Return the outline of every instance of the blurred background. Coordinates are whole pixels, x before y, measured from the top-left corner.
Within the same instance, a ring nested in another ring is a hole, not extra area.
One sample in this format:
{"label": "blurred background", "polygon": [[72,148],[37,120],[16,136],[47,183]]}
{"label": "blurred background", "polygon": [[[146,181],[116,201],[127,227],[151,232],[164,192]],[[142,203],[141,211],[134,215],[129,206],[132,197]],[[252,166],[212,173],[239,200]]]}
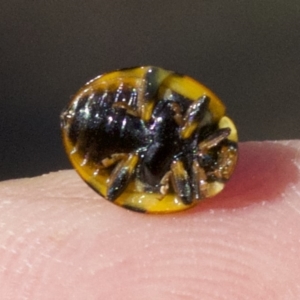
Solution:
{"label": "blurred background", "polygon": [[296,139],[300,138],[300,0],[226,0],[197,0],[192,1],[172,0],[130,0],[95,0],[33,1],[11,0],[1,2],[0,10],[0,180],[37,175],[51,171],[71,167],[61,144],[59,114],[71,97],[85,82],[99,74],[119,68],[141,65],[154,65],[192,76],[212,89],[226,104],[228,113],[238,126],[240,141],[257,140]]}

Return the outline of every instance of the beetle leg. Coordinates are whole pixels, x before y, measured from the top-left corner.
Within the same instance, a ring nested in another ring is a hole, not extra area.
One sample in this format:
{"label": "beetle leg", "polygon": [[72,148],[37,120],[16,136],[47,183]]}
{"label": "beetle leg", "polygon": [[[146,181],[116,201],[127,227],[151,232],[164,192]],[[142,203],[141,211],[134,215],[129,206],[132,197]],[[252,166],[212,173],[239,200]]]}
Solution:
{"label": "beetle leg", "polygon": [[153,100],[155,99],[150,99],[152,100],[147,100],[139,101],[138,104],[139,105],[138,108],[139,115],[142,120],[147,122],[148,121],[150,120],[154,106],[157,103]]}
{"label": "beetle leg", "polygon": [[112,106],[116,108],[120,108],[126,110],[126,113],[131,115],[137,117],[139,116],[138,112],[134,110],[131,106],[124,102],[115,102]]}
{"label": "beetle leg", "polygon": [[195,159],[193,162],[192,168],[193,174],[192,182],[194,193],[194,195],[195,199],[199,200],[204,198],[207,197],[207,187],[208,189],[207,177],[204,169],[201,167],[200,166],[197,160]]}
{"label": "beetle leg", "polygon": [[112,201],[116,200],[127,187],[135,170],[135,168],[137,164],[139,159],[138,155],[134,153],[135,154],[131,154],[127,155],[127,158],[120,161],[112,172],[109,179],[108,178],[107,190],[107,194],[106,196],[108,200]]}
{"label": "beetle leg", "polygon": [[226,145],[222,146],[219,152],[218,161],[217,166],[219,167],[217,169],[213,171],[213,175],[222,180],[228,180],[232,174],[236,164],[237,160],[237,147],[233,145]]}
{"label": "beetle leg", "polygon": [[183,162],[179,160],[172,162],[171,169],[172,175],[171,177],[172,181],[172,185],[176,193],[184,204],[191,204],[193,201],[193,197],[192,188],[190,182],[189,176],[187,172],[184,167]]}
{"label": "beetle leg", "polygon": [[172,72],[168,71],[155,67],[149,67],[144,69],[146,71],[143,76],[144,76],[143,80],[137,85],[137,96],[138,94],[137,103],[137,111],[138,109],[140,119],[146,122],[148,122],[151,118],[154,107],[159,100],[158,99],[159,88],[160,90],[162,83],[166,78],[172,74]]}
{"label": "beetle leg", "polygon": [[172,172],[170,171],[168,171],[168,173],[167,171],[161,180],[160,183],[159,187],[160,185],[160,191],[161,197],[159,197],[159,200],[162,200],[168,192],[169,190],[169,183]]}
{"label": "beetle leg", "polygon": [[102,168],[107,168],[113,165],[117,162],[121,160],[123,160],[128,157],[128,155],[124,153],[115,153],[117,154],[113,154],[108,157],[103,159],[101,162]]}
{"label": "beetle leg", "polygon": [[199,123],[203,121],[207,115],[208,107],[210,100],[208,96],[204,95],[190,105],[184,117],[184,124],[181,128],[180,132],[181,138],[186,139],[190,137],[198,126],[199,126]]}
{"label": "beetle leg", "polygon": [[200,152],[200,153],[204,153],[211,148],[218,145],[219,143],[228,137],[231,131],[230,128],[223,128],[216,130],[216,131],[198,144],[198,148]]}
{"label": "beetle leg", "polygon": [[172,111],[173,109],[174,115],[173,117],[178,126],[182,127],[184,124],[184,122],[181,109],[179,105],[177,103],[173,102],[172,101],[171,106]]}

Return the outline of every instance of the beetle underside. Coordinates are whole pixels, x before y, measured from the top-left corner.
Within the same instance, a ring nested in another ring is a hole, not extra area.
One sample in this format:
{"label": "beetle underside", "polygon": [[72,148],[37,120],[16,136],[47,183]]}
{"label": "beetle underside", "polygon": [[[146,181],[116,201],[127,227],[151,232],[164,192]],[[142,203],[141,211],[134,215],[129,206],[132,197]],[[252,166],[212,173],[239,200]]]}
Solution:
{"label": "beetle underside", "polygon": [[[230,166],[228,166],[228,159],[232,156],[233,148],[224,141],[230,133],[230,128],[219,128],[205,137],[201,136],[201,127],[206,123],[205,118],[210,119],[208,110],[209,100],[208,96],[202,96],[199,100],[191,103],[189,107],[184,115],[180,112],[180,108],[173,102],[167,102],[169,109],[166,114],[166,108],[161,112],[164,117],[164,125],[159,127],[154,131],[152,141],[147,148],[143,147],[131,153],[116,153],[102,160],[103,168],[107,168],[116,165],[109,178],[106,198],[111,201],[115,201],[124,191],[135,176],[135,178],[140,190],[148,192],[157,192],[162,195],[157,199],[162,199],[171,189],[175,192],[183,203],[189,205],[194,201],[202,199],[207,197],[208,178],[223,181],[226,179],[226,172],[231,174]],[[213,148],[218,148],[218,152],[222,152],[222,158],[215,162],[215,167],[205,168],[203,165]],[[174,123],[173,129],[167,128],[171,134],[172,141],[166,142],[165,131],[168,117],[170,122]],[[168,152],[165,151],[161,160],[162,165],[159,165],[160,172],[157,174],[152,170],[157,168],[159,152],[166,147]],[[158,119],[156,115],[154,119]]]}
{"label": "beetle underside", "polygon": [[136,211],[157,212],[177,211],[192,206],[201,199],[213,196],[221,191],[233,172],[237,159],[237,136],[234,124],[225,114],[225,107],[211,91],[189,77],[154,67],[138,67],[105,74],[89,82],[77,93],[69,106],[61,115],[61,123],[65,147],[72,163],[83,179],[94,189],[108,200],[117,204]]}

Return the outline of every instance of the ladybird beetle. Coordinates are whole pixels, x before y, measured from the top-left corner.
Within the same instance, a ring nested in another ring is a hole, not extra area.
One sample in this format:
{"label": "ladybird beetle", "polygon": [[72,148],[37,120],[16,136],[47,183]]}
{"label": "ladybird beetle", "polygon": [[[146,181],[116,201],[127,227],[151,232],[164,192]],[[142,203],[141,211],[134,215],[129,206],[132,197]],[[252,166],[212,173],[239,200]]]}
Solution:
{"label": "ladybird beetle", "polygon": [[71,162],[84,181],[107,200],[133,211],[152,213],[165,213],[183,210],[196,205],[202,199],[213,196],[220,192],[233,172],[237,159],[237,133],[235,125],[225,114],[225,106],[210,90],[190,77],[152,66],[143,66],[118,70],[96,77],[79,90],[69,105],[61,114],[61,124],[64,146]]}

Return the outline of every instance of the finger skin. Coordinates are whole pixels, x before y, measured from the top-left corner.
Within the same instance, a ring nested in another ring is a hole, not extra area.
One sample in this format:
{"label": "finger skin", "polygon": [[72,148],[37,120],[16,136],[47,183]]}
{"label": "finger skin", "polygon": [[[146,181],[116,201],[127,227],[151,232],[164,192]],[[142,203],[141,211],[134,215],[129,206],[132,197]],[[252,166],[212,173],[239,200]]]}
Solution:
{"label": "finger skin", "polygon": [[130,299],[134,300],[225,299],[300,299],[300,141],[282,142],[240,143],[240,156],[237,170],[223,192],[219,195],[203,202],[193,209],[181,213],[166,215],[148,215],[127,211],[104,200],[87,186],[74,171],[63,171],[35,178],[8,181],[0,183],[0,299],[28,299],[32,300],[57,299],[102,299],[109,300]]}

